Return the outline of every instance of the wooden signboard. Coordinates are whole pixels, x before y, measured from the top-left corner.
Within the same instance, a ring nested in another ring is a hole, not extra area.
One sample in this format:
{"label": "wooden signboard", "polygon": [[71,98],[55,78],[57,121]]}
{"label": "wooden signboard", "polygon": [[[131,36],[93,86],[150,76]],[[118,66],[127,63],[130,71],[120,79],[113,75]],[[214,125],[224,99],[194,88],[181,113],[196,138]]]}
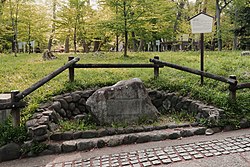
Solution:
{"label": "wooden signboard", "polygon": [[208,33],[212,32],[213,18],[213,17],[208,15],[204,13],[201,13],[195,16],[190,19],[191,25],[192,33]]}
{"label": "wooden signboard", "polygon": [[[208,33],[212,32],[213,18],[213,17],[202,12],[194,16],[190,19],[192,33],[200,33],[200,50],[201,54],[200,59],[200,66],[202,73],[204,70],[204,33]],[[201,85],[205,84],[204,83],[204,78],[202,74],[201,76]]]}

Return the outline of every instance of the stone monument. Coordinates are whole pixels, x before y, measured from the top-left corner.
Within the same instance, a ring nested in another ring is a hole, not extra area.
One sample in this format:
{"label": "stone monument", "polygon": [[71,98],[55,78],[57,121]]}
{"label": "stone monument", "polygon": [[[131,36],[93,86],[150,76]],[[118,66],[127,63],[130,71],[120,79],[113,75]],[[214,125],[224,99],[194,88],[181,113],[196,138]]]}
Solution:
{"label": "stone monument", "polygon": [[137,78],[133,78],[135,79],[120,81],[112,86],[102,88],[93,93],[93,95],[89,97],[86,103],[90,108],[90,112],[94,115],[101,125],[110,125],[113,123],[122,123],[131,124],[137,122],[141,119],[148,119],[153,120],[157,119],[158,111],[152,103],[147,91],[142,81]]}

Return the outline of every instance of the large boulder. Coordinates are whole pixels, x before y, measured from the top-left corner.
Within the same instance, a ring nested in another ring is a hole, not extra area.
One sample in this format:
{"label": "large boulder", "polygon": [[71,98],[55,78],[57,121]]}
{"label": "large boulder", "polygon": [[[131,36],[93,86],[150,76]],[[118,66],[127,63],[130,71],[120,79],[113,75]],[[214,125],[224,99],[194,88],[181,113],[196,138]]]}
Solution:
{"label": "large boulder", "polygon": [[0,162],[5,161],[11,160],[19,158],[21,154],[20,152],[21,148],[18,144],[14,143],[10,143],[6,145],[5,145],[0,148]]}
{"label": "large boulder", "polygon": [[112,86],[102,88],[96,91],[93,95],[89,97],[86,103],[90,108],[90,112],[94,115],[101,125],[105,124],[109,125],[113,123],[122,123],[131,124],[138,121],[143,119],[143,120],[147,119],[154,120],[157,118],[158,112],[156,108],[152,103],[147,91],[144,85],[140,79],[134,78],[135,79],[120,81]]}

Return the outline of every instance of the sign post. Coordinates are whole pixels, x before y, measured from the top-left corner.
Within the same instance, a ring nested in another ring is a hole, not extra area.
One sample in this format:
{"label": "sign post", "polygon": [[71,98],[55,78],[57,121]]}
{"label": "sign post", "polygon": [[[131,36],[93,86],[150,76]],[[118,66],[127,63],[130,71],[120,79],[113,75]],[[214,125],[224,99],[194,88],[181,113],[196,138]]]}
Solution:
{"label": "sign post", "polygon": [[[200,55],[201,53],[200,60],[200,68],[203,73],[204,69],[204,33],[208,33],[212,32],[213,17],[202,12],[194,16],[190,19],[191,25],[192,33],[200,33]],[[204,78],[202,73],[201,78],[201,85],[205,84],[204,83]]]}
{"label": "sign post", "polygon": [[160,40],[156,40],[156,44],[158,48],[158,52],[160,52]]}

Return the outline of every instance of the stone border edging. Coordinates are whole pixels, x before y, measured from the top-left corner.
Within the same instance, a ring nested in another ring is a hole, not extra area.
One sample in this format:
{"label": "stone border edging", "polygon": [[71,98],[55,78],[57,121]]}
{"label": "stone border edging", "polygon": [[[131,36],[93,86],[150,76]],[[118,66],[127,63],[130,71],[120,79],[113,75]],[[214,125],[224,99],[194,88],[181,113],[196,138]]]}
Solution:
{"label": "stone border edging", "polygon": [[[143,143],[155,141],[160,141],[169,139],[173,140],[174,139],[178,139],[182,137],[188,137],[196,135],[204,135],[207,128],[203,127],[193,127],[189,128],[178,128],[172,129],[156,130],[148,132],[142,132],[129,134],[125,134],[112,136],[108,136],[96,138],[86,139],[80,139],[72,140],[61,142],[47,142],[48,148],[38,155],[46,155],[51,154],[66,153],[76,151],[88,151],[92,149],[98,148],[109,147],[113,147],[121,145],[140,143]],[[29,155],[32,156],[34,155]]]}

